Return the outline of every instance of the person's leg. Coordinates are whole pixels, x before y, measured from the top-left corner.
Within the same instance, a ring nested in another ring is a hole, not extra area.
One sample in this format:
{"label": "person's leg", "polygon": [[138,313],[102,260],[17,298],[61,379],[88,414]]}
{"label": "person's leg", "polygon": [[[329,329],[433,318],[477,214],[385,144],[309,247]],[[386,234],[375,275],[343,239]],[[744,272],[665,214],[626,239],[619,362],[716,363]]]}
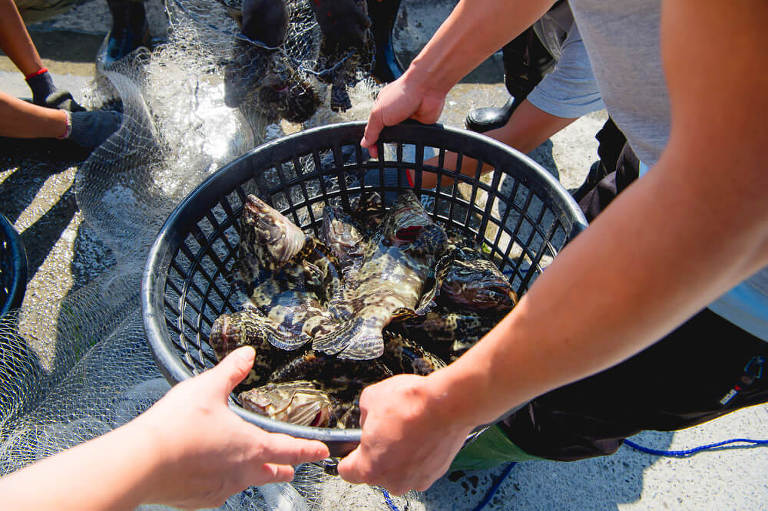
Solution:
{"label": "person's leg", "polygon": [[112,28],[108,36],[103,65],[110,65],[126,56],[136,49],[142,46],[149,46],[151,41],[143,0],[107,0],[112,18]]}
{"label": "person's leg", "polygon": [[481,133],[498,128],[505,124],[511,116],[513,112],[541,81],[545,75],[554,69],[556,59],[560,58],[566,36],[573,23],[573,17],[567,2],[559,0],[541,19],[502,48],[502,54],[504,70],[504,82],[510,97],[502,107],[488,107],[471,110],[464,121],[467,129]]}
{"label": "person's leg", "polygon": [[368,14],[371,21],[371,30],[373,35],[375,47],[375,61],[372,76],[383,83],[393,81],[401,76],[403,72],[402,66],[398,60],[393,47],[393,30],[401,2],[401,0],[367,0]]}
{"label": "person's leg", "polygon": [[627,142],[623,134],[609,118],[596,137],[600,144],[598,150],[601,159],[592,166],[584,184],[574,192],[573,196],[586,216],[588,221],[592,221],[621,192],[639,177],[639,160]]}
{"label": "person's leg", "polygon": [[[703,423],[738,409],[768,401],[768,343],[750,335],[708,309],[705,309],[656,344],[621,364],[591,377],[551,392],[533,400],[527,407],[505,420],[502,427],[509,439],[527,453],[549,459],[566,461],[611,454],[616,451],[624,439],[643,430],[676,430]],[[736,387],[742,389],[729,398]]]}
{"label": "person's leg", "polygon": [[552,57],[546,50],[536,36],[532,28],[529,28],[502,48],[504,71],[504,83],[511,96],[502,107],[487,107],[471,110],[467,115],[465,122],[467,129],[481,133],[500,128],[508,122],[515,110],[541,80],[545,73],[551,70],[554,64]]}
{"label": "person's leg", "polygon": [[[538,108],[527,100],[523,100],[519,107],[515,109],[507,123],[501,127],[487,132],[485,134],[510,146],[524,153],[528,153],[537,147],[555,133],[572,123],[577,119],[559,117],[548,113]],[[460,172],[466,175],[474,176],[477,166],[477,160],[463,156],[461,163]],[[458,157],[456,153],[449,152],[445,154],[444,169],[458,170]],[[422,187],[429,188],[437,185],[436,175],[425,171],[423,175]],[[425,161],[425,166],[438,164],[436,158]],[[493,170],[491,166],[485,165],[482,170],[483,173]],[[443,179],[440,184],[444,186],[451,184],[451,180]]]}

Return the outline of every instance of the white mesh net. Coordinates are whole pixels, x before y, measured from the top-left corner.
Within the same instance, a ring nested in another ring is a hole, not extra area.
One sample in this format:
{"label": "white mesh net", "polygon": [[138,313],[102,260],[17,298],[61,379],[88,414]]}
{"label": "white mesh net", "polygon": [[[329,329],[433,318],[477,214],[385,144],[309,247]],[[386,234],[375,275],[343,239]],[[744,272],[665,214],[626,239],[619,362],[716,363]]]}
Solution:
{"label": "white mesh net", "polygon": [[[163,395],[170,388],[156,367],[144,335],[139,298],[140,282],[147,251],[162,223],[180,200],[215,169],[264,141],[309,126],[367,117],[375,87],[363,64],[357,71],[350,89],[353,107],[341,114],[329,110],[329,86],[315,79],[319,31],[306,2],[298,0],[289,3],[291,22],[282,51],[302,81],[306,80],[317,94],[319,106],[304,125],[287,123],[257,95],[252,95],[236,109],[225,105],[225,67],[230,66],[238,27],[229,13],[234,6],[208,0],[179,0],[168,5],[170,26],[168,42],[150,52],[141,49],[102,73],[85,94],[88,107],[121,109],[124,115],[121,128],[76,168],[56,177],[65,181],[73,176],[78,209],[64,235],[73,237],[71,260],[57,261],[52,255],[39,262],[21,309],[0,319],[0,476],[129,422]],[[300,467],[295,483],[253,488],[229,499],[223,509],[337,509],[339,495],[375,493],[374,488],[349,486],[312,465]],[[395,500],[401,509],[413,508],[414,496]]]}

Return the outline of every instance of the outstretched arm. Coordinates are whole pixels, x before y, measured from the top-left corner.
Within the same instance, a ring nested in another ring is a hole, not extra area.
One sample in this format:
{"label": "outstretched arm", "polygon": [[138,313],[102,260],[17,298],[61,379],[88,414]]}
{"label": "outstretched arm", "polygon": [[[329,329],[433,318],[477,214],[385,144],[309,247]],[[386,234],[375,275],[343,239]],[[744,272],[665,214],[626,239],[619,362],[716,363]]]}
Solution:
{"label": "outstretched arm", "polygon": [[227,497],[250,486],[292,480],[294,472],[292,465],[328,457],[327,447],[319,442],[293,438],[285,435],[268,433],[240,419],[227,407],[227,396],[253,366],[253,348],[240,348],[225,358],[219,365],[197,377],[179,384],[154,406],[130,423],[103,436],[51,457],[0,479],[3,510],[131,510],[143,503],[157,503],[186,508],[212,507],[221,505]]}
{"label": "outstretched arm", "polygon": [[541,17],[554,2],[550,0],[520,1],[491,0],[461,0],[456,7],[401,77],[381,90],[370,114],[361,145],[369,150],[374,158],[378,155],[375,144],[382,129],[386,126],[391,126],[410,118],[428,124],[436,122],[442,110],[446,94],[458,81],[490,55]]}
{"label": "outstretched arm", "polygon": [[42,61],[27,31],[24,23],[15,5],[13,0],[0,0],[0,47],[26,77],[38,71],[43,68]]}
{"label": "outstretched arm", "polygon": [[768,4],[761,0],[720,1],[663,0],[661,35],[663,62],[670,92],[672,125],[669,142],[657,165],[610,204],[591,226],[563,250],[511,313],[458,361],[428,377],[398,376],[367,388],[360,397],[363,431],[361,445],[338,466],[344,479],[379,484],[399,493],[411,488],[425,489],[445,471],[469,432],[475,425],[492,422],[506,411],[545,392],[608,368],[644,349],[733,286],[768,264],[768,176],[764,154],[768,131],[763,116],[768,109],[768,75],[760,71],[768,64],[768,56],[754,50],[768,46],[763,20],[768,19]]}

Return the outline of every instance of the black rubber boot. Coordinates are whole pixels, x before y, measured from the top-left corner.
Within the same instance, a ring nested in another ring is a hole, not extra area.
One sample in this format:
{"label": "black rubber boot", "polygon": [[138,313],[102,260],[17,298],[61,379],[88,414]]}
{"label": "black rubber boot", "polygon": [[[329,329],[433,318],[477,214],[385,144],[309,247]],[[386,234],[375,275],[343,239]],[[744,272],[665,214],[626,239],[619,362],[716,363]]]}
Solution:
{"label": "black rubber boot", "polygon": [[466,128],[477,133],[482,133],[499,128],[505,125],[518,105],[514,98],[510,97],[502,107],[488,107],[473,109],[467,115],[465,121]]}
{"label": "black rubber boot", "polygon": [[503,60],[505,75],[504,79],[506,87],[511,96],[502,108],[489,107],[470,110],[465,120],[466,129],[481,133],[501,127],[506,124],[515,108],[520,104],[541,80],[545,74],[554,67],[554,61],[551,55],[538,38],[533,30],[529,28],[502,48]]}
{"label": "black rubber boot", "polygon": [[107,0],[113,22],[112,28],[109,34],[103,64],[107,66],[123,58],[136,49],[142,46],[149,47],[151,43],[151,39],[143,2],[139,0]]}
{"label": "black rubber boot", "polygon": [[400,77],[403,73],[403,69],[394,51],[392,38],[394,26],[400,6],[402,0],[368,0],[368,14],[372,24],[371,29],[373,33],[376,51],[375,56],[375,65],[372,73],[373,77],[382,82],[390,82]]}

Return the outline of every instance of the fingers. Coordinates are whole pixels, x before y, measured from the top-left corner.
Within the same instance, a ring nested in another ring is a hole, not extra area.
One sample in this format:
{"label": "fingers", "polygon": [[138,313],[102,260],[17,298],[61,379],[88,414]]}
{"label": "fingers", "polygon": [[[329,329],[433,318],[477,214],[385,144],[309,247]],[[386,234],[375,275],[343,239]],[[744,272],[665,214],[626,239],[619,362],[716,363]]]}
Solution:
{"label": "fingers", "polygon": [[262,444],[262,449],[261,456],[263,460],[276,464],[296,465],[302,463],[322,460],[330,456],[328,447],[320,441],[301,439],[282,434],[273,433],[269,433],[259,439]]}
{"label": "fingers", "polygon": [[233,390],[245,377],[253,366],[253,362],[255,357],[255,350],[249,346],[245,346],[237,349],[232,352],[222,360],[213,368],[208,371],[208,378],[215,379],[220,385],[225,399]]}
{"label": "fingers", "polygon": [[383,116],[380,110],[375,105],[374,108],[371,112],[367,123],[365,129],[363,138],[360,143],[362,147],[368,149],[369,152],[372,158],[378,158],[378,148],[376,145],[379,135],[384,127]]}
{"label": "fingers", "polygon": [[360,451],[361,447],[358,447],[339,462],[337,467],[338,473],[341,478],[352,484],[360,484],[366,482],[366,478],[359,467],[362,461],[362,457]]}
{"label": "fingers", "polygon": [[294,468],[290,465],[282,465],[270,463],[265,463],[259,467],[256,475],[254,479],[261,482],[253,483],[259,485],[267,483],[288,482],[293,481],[294,475]]}

